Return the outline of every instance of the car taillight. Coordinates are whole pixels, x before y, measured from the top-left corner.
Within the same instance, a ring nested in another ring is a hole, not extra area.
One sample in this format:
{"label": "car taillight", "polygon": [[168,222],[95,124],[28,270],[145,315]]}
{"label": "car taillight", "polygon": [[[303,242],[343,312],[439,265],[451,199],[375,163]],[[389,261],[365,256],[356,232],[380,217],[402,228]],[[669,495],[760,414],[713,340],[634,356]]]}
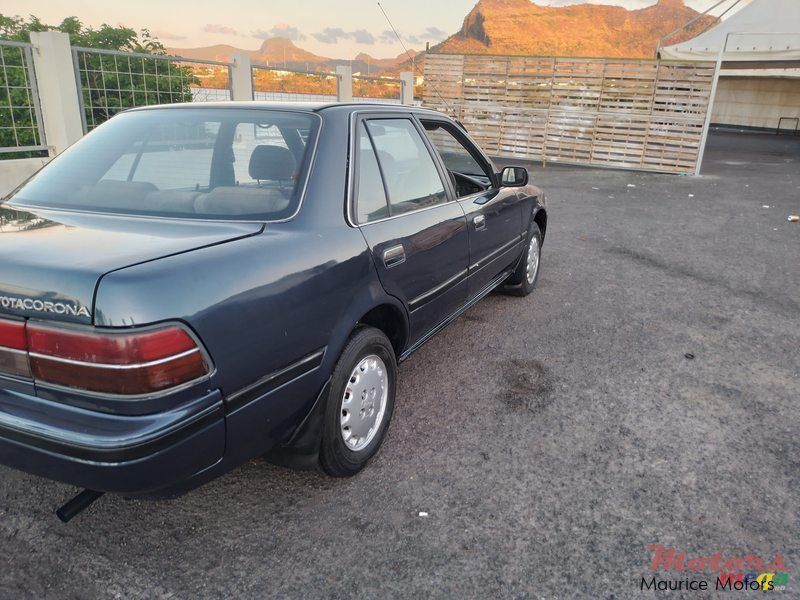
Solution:
{"label": "car taillight", "polygon": [[200,347],[193,337],[180,327],[171,326],[141,331],[116,332],[95,330],[75,330],[35,323],[0,320],[0,372],[23,377],[32,377],[38,383],[59,385],[91,392],[121,395],[138,395],[158,392],[200,379],[209,374],[209,366]]}
{"label": "car taillight", "polygon": [[23,377],[30,377],[31,373],[28,360],[25,327],[25,322],[5,320],[0,319],[0,373]]}

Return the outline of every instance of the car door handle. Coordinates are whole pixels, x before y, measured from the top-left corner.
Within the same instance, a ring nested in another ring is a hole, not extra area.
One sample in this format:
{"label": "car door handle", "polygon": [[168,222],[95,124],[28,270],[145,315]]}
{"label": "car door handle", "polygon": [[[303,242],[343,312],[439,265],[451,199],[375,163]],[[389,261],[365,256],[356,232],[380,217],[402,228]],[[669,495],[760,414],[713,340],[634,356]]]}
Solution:
{"label": "car door handle", "polygon": [[485,215],[478,215],[473,218],[473,223],[476,230],[482,230],[486,228]]}
{"label": "car door handle", "polygon": [[383,260],[385,267],[390,268],[402,264],[406,259],[404,248],[402,244],[400,244],[387,248],[383,253]]}

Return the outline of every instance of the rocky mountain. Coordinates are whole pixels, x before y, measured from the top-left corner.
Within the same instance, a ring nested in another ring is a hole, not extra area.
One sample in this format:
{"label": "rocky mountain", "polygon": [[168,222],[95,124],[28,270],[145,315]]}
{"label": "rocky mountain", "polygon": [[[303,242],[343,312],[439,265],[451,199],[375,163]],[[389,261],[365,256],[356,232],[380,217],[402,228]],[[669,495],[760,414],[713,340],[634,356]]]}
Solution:
{"label": "rocky mountain", "polygon": [[257,50],[246,50],[223,44],[197,48],[168,48],[168,53],[184,57],[205,60],[228,61],[235,54],[247,54],[253,63],[268,66],[282,66],[293,69],[310,70],[332,70],[337,65],[351,64],[355,73],[378,73],[390,70],[408,59],[405,53],[393,58],[377,59],[365,53],[358,54],[353,61],[320,56],[307,51],[295,45],[291,40],[277,37],[265,40]]}
{"label": "rocky mountain", "polygon": [[[687,23],[700,14],[684,4],[683,0],[660,0],[655,4],[642,9],[630,10],[617,6],[590,4],[578,4],[559,7],[544,7],[527,0],[480,0],[465,18],[460,31],[432,49],[433,52],[588,57],[616,57],[653,58],[660,38]],[[717,21],[712,17],[702,17],[693,25],[668,41],[673,44],[692,37]]]}
{"label": "rocky mountain", "polygon": [[[480,0],[464,19],[461,30],[433,48],[431,52],[556,56],[653,58],[659,39],[698,16],[698,12],[685,5],[683,0],[661,0],[643,9],[630,10],[617,6],[584,3],[558,7],[540,6],[530,0]],[[226,45],[217,45],[199,48],[170,48],[169,53],[192,58],[223,61],[238,53],[248,54],[254,63],[305,70],[333,70],[337,64],[351,64],[355,73],[394,74],[412,67],[405,52],[394,58],[378,59],[362,52],[353,60],[337,59],[316,55],[297,46],[289,39],[273,38],[265,40],[257,50],[245,50]],[[666,41],[674,43],[691,38],[717,21],[712,17],[703,16],[692,26]],[[418,59],[416,67],[420,70],[422,60]]]}
{"label": "rocky mountain", "polygon": [[[382,59],[373,58],[369,54],[363,53],[358,54],[353,62],[355,71],[355,64],[366,65],[367,69],[360,68],[361,73],[369,72],[374,73],[388,70],[392,70],[409,60],[408,55],[404,52],[395,57]],[[419,53],[411,49],[409,52],[413,58]]]}

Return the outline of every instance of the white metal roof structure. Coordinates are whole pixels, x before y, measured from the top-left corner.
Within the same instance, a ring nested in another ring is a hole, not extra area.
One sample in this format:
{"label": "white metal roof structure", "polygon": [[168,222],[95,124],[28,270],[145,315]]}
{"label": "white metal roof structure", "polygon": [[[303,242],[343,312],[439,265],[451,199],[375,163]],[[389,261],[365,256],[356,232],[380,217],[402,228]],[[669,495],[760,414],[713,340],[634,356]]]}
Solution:
{"label": "white metal roof structure", "polygon": [[662,59],[683,60],[716,60],[721,49],[725,47],[724,61],[768,62],[777,61],[800,61],[800,0],[752,0],[749,4],[714,27],[692,39],[675,45],[660,48],[659,52]]}

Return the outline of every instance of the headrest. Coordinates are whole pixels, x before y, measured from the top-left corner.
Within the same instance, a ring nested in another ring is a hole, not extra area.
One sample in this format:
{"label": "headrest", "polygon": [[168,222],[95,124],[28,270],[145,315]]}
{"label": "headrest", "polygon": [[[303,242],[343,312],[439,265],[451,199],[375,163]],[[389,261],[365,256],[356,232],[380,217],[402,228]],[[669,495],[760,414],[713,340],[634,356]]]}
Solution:
{"label": "headrest", "polygon": [[172,190],[164,190],[162,191],[152,192],[148,193],[139,205],[140,209],[162,212],[186,214],[190,214],[194,212],[194,206],[196,198],[201,194],[196,191]]}
{"label": "headrest", "polygon": [[290,200],[279,190],[260,188],[252,188],[236,186],[214,188],[211,192],[199,195],[194,203],[194,210],[196,214],[211,215],[262,215],[282,212],[288,208]]}
{"label": "headrest", "polygon": [[80,192],[81,201],[87,204],[110,208],[136,206],[145,198],[148,193],[158,191],[157,187],[149,182],[132,182],[116,180],[102,180],[91,186],[84,186]]}
{"label": "headrest", "polygon": [[254,149],[249,162],[249,174],[252,179],[260,181],[264,181],[268,180],[277,181],[291,180],[295,177],[297,165],[294,155],[287,149],[279,146],[269,145],[259,145]]}

